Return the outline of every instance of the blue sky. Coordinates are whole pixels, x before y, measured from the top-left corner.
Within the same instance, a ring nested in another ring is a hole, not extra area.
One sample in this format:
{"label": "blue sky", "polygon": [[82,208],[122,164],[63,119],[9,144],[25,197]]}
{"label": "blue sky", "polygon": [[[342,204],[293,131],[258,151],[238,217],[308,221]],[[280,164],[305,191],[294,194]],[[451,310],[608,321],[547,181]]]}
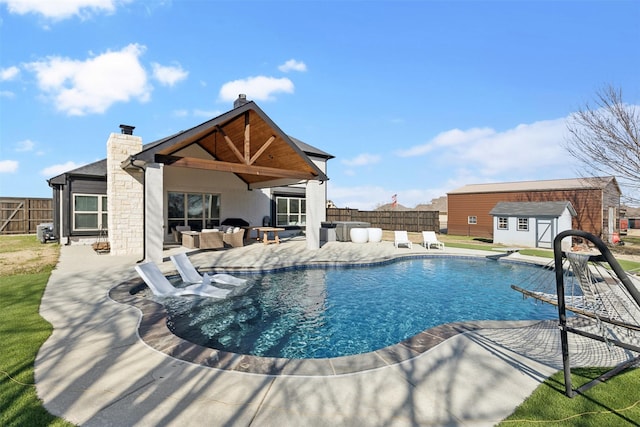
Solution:
{"label": "blue sky", "polygon": [[627,103],[640,104],[640,1],[272,1],[0,0],[0,196],[52,197],[46,180],[67,170],[104,158],[107,138],[122,123],[136,126],[135,132],[146,143],[196,125],[229,110],[240,92],[257,103],[285,132],[336,156],[328,163],[328,197],[340,207],[371,209],[390,202],[394,193],[402,206],[413,207],[466,184],[577,177],[579,166],[564,151],[567,118],[606,85],[620,87]]}

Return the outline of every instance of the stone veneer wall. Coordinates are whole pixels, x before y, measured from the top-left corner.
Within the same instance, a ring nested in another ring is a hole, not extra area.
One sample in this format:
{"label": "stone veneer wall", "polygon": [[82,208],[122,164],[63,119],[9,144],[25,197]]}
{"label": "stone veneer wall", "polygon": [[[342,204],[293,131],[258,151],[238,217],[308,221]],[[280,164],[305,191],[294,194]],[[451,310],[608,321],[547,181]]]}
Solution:
{"label": "stone veneer wall", "polygon": [[122,169],[121,165],[130,155],[140,152],[142,148],[142,138],[137,136],[122,134],[112,133],[107,142],[107,189],[108,229],[110,248],[110,254],[117,255],[143,254],[144,246],[144,197],[143,172],[135,169]]}

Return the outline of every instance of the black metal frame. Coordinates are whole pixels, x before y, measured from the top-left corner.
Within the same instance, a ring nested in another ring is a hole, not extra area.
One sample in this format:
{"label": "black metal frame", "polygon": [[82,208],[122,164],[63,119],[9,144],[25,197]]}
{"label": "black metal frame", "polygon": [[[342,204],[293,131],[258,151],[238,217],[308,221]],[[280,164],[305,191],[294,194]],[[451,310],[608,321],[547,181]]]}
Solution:
{"label": "black metal frame", "polygon": [[554,256],[558,302],[559,324],[561,339],[565,388],[565,394],[569,397],[574,397],[576,393],[582,393],[597,384],[613,376],[639,361],[640,357],[624,362],[598,378],[584,385],[576,390],[573,390],[571,378],[568,339],[568,333],[573,333],[585,337],[614,345],[622,348],[640,353],[640,347],[615,340],[609,339],[577,329],[567,325],[566,306],[565,302],[563,260],[564,253],[561,246],[562,240],[567,237],[580,237],[593,243],[600,252],[599,255],[590,256],[589,261],[606,261],[640,308],[640,293],[636,288],[604,242],[599,238],[587,232],[579,230],[568,230],[560,233],[554,238]]}

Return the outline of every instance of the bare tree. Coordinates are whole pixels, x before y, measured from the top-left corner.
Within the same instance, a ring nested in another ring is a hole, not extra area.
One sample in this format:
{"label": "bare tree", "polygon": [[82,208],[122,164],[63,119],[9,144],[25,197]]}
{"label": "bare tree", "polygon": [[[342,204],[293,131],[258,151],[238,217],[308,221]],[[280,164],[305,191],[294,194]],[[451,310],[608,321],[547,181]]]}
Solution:
{"label": "bare tree", "polygon": [[626,188],[630,192],[623,197],[632,204],[640,202],[640,110],[637,105],[630,105],[623,102],[621,89],[608,86],[596,93],[595,105],[586,104],[582,109],[572,115],[567,124],[569,134],[565,147],[571,155],[582,163],[586,174],[597,175],[615,176],[621,186]]}

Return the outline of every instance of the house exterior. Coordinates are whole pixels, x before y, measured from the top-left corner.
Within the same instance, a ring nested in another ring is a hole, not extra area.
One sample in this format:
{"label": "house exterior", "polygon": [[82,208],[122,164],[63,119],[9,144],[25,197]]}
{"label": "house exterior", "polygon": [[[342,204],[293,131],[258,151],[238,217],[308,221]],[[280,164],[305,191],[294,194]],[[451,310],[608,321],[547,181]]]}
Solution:
{"label": "house exterior", "polygon": [[[558,201],[554,202],[498,202],[490,212],[493,217],[493,239],[494,243],[510,246],[519,246],[552,249],[555,237],[563,231],[572,229],[572,220],[577,214],[575,210],[569,201]],[[569,249],[571,242],[569,237],[565,243],[563,240],[563,246]]]}
{"label": "house exterior", "polygon": [[107,142],[107,158],[103,160],[69,171],[47,180],[53,191],[54,211],[54,231],[61,242],[81,242],[92,243],[102,236],[108,236],[111,254],[119,255],[140,253],[147,260],[160,261],[164,242],[172,240],[172,229],[178,225],[190,225],[194,231],[217,226],[229,218],[240,218],[252,225],[270,225],[284,228],[290,233],[306,232],[308,248],[319,248],[319,231],[326,214],[326,164],[333,156],[286,134],[253,102],[241,95],[230,111],[192,128],[145,145],[141,137],[133,135],[133,126],[121,125],[121,133],[112,133]]}
{"label": "house exterior", "polygon": [[494,219],[490,212],[499,202],[530,202],[569,201],[577,213],[572,222],[572,228],[587,231],[610,242],[619,225],[621,192],[615,177],[592,177],[584,178],[483,184],[469,185],[459,188],[448,193],[448,234],[465,235],[490,238],[494,237]]}

